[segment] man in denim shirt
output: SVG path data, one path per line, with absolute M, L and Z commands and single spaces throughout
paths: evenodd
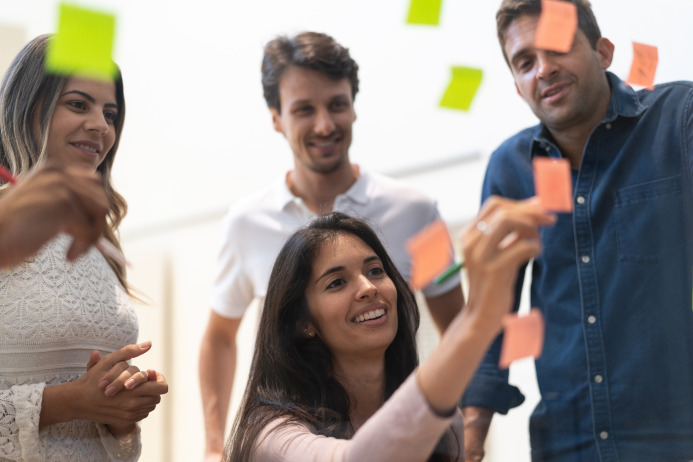
M 534 195 L 532 160 L 535 155 L 569 159 L 572 169 L 574 212 L 559 215 L 557 225 L 542 230 L 543 254 L 532 263 L 531 305 L 542 309 L 547 323 L 543 355 L 535 362 L 542 399 L 529 420 L 533 461 L 661 461 L 672 462 L 693 460 L 693 315 L 692 304 L 693 226 L 693 83 L 681 82 L 658 85 L 652 90 L 635 91 L 607 71 L 615 48 L 600 32 L 588 1 L 568 0 L 577 5 L 579 27 L 569 53 L 559 53 L 534 47 L 534 37 L 541 8 L 541 0 L 504 0 L 497 15 L 498 36 L 519 93 L 542 123 L 510 138 L 491 156 L 483 189 L 483 200 L 494 194 L 520 200 Z M 507 384 L 508 373 L 497 368 L 501 342 L 500 337 L 492 346 L 463 399 L 467 427 L 465 431 L 467 460 L 481 460 L 484 441 L 493 412 L 504 413 L 524 400 L 518 389 Z M 516 288 L 518 305 L 524 271 Z

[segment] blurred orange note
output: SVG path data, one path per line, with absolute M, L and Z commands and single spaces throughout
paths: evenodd
M 657 47 L 640 43 L 633 42 L 633 60 L 627 82 L 632 85 L 637 85 L 649 88 L 653 88 L 655 75 L 658 63 L 658 51 Z
M 544 340 L 545 327 L 543 315 L 539 309 L 532 308 L 527 316 L 519 316 L 515 313 L 506 315 L 503 320 L 504 333 L 499 365 L 500 369 L 507 369 L 513 361 L 530 356 L 536 359 L 540 356 L 542 351 Z
M 570 51 L 578 25 L 577 8 L 575 4 L 564 1 L 550 0 L 542 0 L 542 9 L 536 31 L 535 40 L 534 44 L 537 48 L 556 51 L 563 53 Z
M 540 199 L 542 207 L 546 210 L 554 212 L 562 212 L 569 213 L 573 211 L 572 192 L 572 185 L 570 165 L 567 159 L 556 159 L 548 157 L 535 157 L 533 161 L 535 192 Z
M 440 219 L 425 228 L 415 236 L 411 238 L 407 241 L 407 250 L 412 260 L 411 285 L 416 289 L 421 289 L 432 281 L 435 277 L 446 269 L 452 261 L 451 244 L 446 225 Z

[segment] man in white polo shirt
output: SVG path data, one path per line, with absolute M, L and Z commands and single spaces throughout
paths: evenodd
M 352 136 L 352 125 L 356 118 L 353 104 L 358 88 L 357 65 L 346 49 L 325 34 L 306 32 L 293 37 L 279 37 L 266 44 L 262 66 L 264 95 L 271 113 L 274 129 L 286 137 L 294 156 L 294 168 L 275 184 L 260 193 L 234 204 L 224 220 L 225 239 L 220 254 L 216 280 L 212 291 L 210 319 L 202 342 L 200 354 L 200 381 L 205 421 L 206 440 L 205 459 L 219 461 L 224 445 L 226 420 L 236 365 L 236 335 L 244 312 L 254 299 L 264 297 L 275 258 L 287 238 L 299 227 L 319 215 L 339 211 L 367 220 L 379 235 L 395 265 L 406 279 L 410 279 L 411 263 L 405 247 L 406 241 L 440 217 L 435 202 L 424 195 L 396 181 L 364 170 L 349 161 L 348 152 Z M 430 285 L 422 291 L 435 324 L 441 333 L 464 304 L 459 274 L 440 285 Z

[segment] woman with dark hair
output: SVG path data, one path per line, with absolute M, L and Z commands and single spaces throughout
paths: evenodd
M 463 427 L 457 403 L 482 356 L 501 328 L 501 317 L 510 310 L 517 268 L 539 252 L 538 226 L 553 224 L 555 218 L 543 212 L 536 201 L 515 202 L 492 198 L 481 210 L 476 226 L 468 227 L 462 239 L 470 286 L 469 302 L 444 334 L 437 348 L 418 369 L 415 335 L 419 320 L 415 299 L 373 231 L 364 222 L 336 212 L 320 218 L 295 233 L 282 248 L 272 271 L 245 395 L 226 448 L 226 461 L 358 461 L 369 460 L 398 461 L 463 461 Z
M 51 37 L 44 34 L 29 42 L 14 59 L 0 85 L 0 164 L 5 182 L 0 188 L 0 412 L 0 461 L 134 461 L 140 457 L 139 421 L 155 408 L 168 388 L 164 375 L 130 366 L 127 361 L 150 350 L 151 342 L 134 345 L 139 330 L 122 263 L 92 247 L 101 235 L 119 250 L 117 228 L 126 211 L 126 202 L 112 187 L 110 174 L 123 127 L 125 104 L 120 72 L 111 82 L 47 73 L 43 64 Z

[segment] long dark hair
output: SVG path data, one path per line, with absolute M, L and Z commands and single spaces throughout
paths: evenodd
M 293 234 L 280 251 L 272 271 L 259 329 L 247 387 L 225 451 L 225 461 L 249 461 L 257 439 L 267 424 L 280 417 L 286 419 L 286 423 L 299 422 L 306 424 L 317 434 L 339 438 L 350 438 L 354 435 L 349 416 L 350 400 L 347 392 L 334 376 L 332 356 L 325 344 L 318 337 L 306 338 L 298 326 L 309 317 L 305 293 L 315 259 L 324 244 L 345 233 L 356 236 L 369 246 L 381 260 L 386 274 L 391 278 L 397 291 L 398 331 L 393 341 L 385 352 L 385 399 L 389 398 L 418 364 L 415 336 L 419 323 L 419 314 L 415 299 L 407 283 L 393 264 L 374 231 L 363 221 L 336 212 L 317 219 Z M 431 461 L 449 461 L 447 454 L 433 454 Z M 446 452 L 449 442 L 446 436 L 439 448 Z

